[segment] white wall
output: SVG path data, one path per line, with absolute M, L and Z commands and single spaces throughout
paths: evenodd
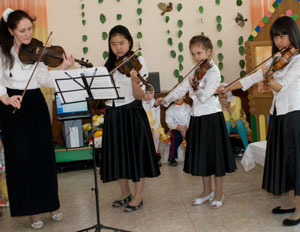
M 102 31 L 108 32 L 112 27 L 118 24 L 122 24 L 129 28 L 132 35 L 135 39 L 135 44 L 134 49 L 137 48 L 139 43 L 142 49 L 142 53 L 147 62 L 148 71 L 156 71 L 160 72 L 161 84 L 161 90 L 169 90 L 177 83 L 177 79 L 173 75 L 173 71 L 178 68 L 179 62 L 175 59 L 171 58 L 169 54 L 171 49 L 175 50 L 178 56 L 179 52 L 177 46 L 178 42 L 183 42 L 184 46 L 184 50 L 182 54 L 184 58 L 182 75 L 184 76 L 193 65 L 192 59 L 189 53 L 188 44 L 191 37 L 203 32 L 212 40 L 214 47 L 214 61 L 218 64 L 217 54 L 221 52 L 224 56 L 224 68 L 222 71 L 226 82 L 230 82 L 238 77 L 241 70 L 239 66 L 239 60 L 243 58 L 239 53 L 238 48 L 238 38 L 242 35 L 246 41 L 251 32 L 250 15 L 250 5 L 249 1 L 243 1 L 243 5 L 239 7 L 236 4 L 236 0 L 221 0 L 221 5 L 216 5 L 214 0 L 173 0 L 173 11 L 165 14 L 170 16 L 170 20 L 168 24 L 165 23 L 165 17 L 160 16 L 160 11 L 157 6 L 160 0 L 142 0 L 142 4 L 138 5 L 137 0 L 121 0 L 118 2 L 115 0 L 105 0 L 100 5 L 97 0 L 47 0 L 48 26 L 49 32 L 53 30 L 52 41 L 52 45 L 58 45 L 63 46 L 67 53 L 72 53 L 77 58 L 85 57 L 89 59 L 96 67 L 104 64 L 102 56 L 103 51 L 108 50 L 108 40 L 102 41 Z M 234 21 L 238 11 L 248 20 L 243 28 L 239 27 Z M 182 28 L 183 36 L 178 40 L 177 33 L 178 29 L 177 22 L 178 19 L 182 19 L 184 24 Z M 85 3 L 85 18 L 87 23 L 84 27 L 81 22 L 81 4 Z M 222 22 L 223 30 L 219 33 L 216 28 L 217 23 L 216 18 L 217 14 L 222 17 Z M 143 12 L 140 16 L 143 21 L 142 25 L 138 25 L 138 16 L 136 12 L 138 7 L 142 8 Z M 106 23 L 102 24 L 98 18 L 102 12 L 106 17 Z M 167 42 L 168 37 L 173 37 L 173 47 L 170 47 Z M 136 39 L 136 34 L 140 30 L 143 34 L 143 39 Z M 218 49 L 217 42 L 220 38 L 223 42 L 223 47 Z M 82 49 L 86 45 L 89 49 L 88 53 L 84 56 Z M 182 11 L 178 12 L 177 8 L 178 2 L 183 5 Z M 89 36 L 87 42 L 82 41 L 82 34 Z M 198 9 L 201 4 L 204 8 L 204 13 L 200 14 Z M 119 12 L 123 16 L 121 20 L 117 21 L 116 16 Z M 171 35 L 167 34 L 167 30 L 171 30 Z

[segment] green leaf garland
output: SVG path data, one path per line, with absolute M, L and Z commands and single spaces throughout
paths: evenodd
M 201 15 L 204 11 L 204 7 L 203 6 L 199 6 L 199 9 L 198 9 Z
M 122 14 L 117 14 L 117 20 L 121 20 L 122 18 Z
M 179 55 L 178 58 L 179 63 L 182 63 L 184 59 L 185 58 L 181 55 Z
M 140 15 L 142 14 L 142 9 L 141 8 L 137 8 L 137 14 Z
M 183 50 L 183 43 L 181 42 L 180 41 L 178 45 L 178 49 L 181 53 Z
M 83 35 L 82 38 L 83 41 L 86 42 L 88 38 L 87 35 Z
M 100 21 L 103 25 L 106 21 L 106 18 L 104 14 L 100 14 Z
M 172 58 L 176 58 L 176 52 L 173 50 L 170 51 L 170 55 Z
M 137 33 L 137 38 L 140 39 L 142 38 L 142 33 L 140 32 Z
M 85 55 L 88 51 L 88 47 L 83 47 L 83 52 Z
M 170 19 L 170 17 L 168 16 L 165 17 L 165 22 L 168 23 Z
M 218 40 L 217 43 L 218 47 L 221 48 L 223 44 L 222 40 Z
M 237 44 L 242 45 L 244 42 L 243 36 L 240 36 L 239 39 L 239 43 Z
M 245 48 L 242 46 L 239 47 L 239 52 L 241 56 L 243 56 L 245 51 Z
M 245 60 L 241 60 L 240 59 L 239 64 L 242 70 L 245 66 Z
M 104 59 L 105 60 L 108 56 L 109 55 L 107 51 L 104 51 L 102 55 Z
M 179 30 L 178 33 L 178 38 L 182 38 L 181 37 L 183 33 L 182 30 Z
M 177 24 L 180 29 L 183 25 L 183 21 L 182 20 L 178 20 L 177 23 Z
M 177 6 L 178 13 L 179 12 L 182 10 L 182 4 L 180 2 Z
M 179 71 L 180 70 L 176 69 L 173 71 L 173 75 L 177 78 L 179 75 Z
M 105 40 L 106 40 L 108 36 L 107 32 L 102 32 L 102 39 Z

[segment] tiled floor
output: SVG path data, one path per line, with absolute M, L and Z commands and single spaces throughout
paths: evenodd
M 184 173 L 182 163 L 176 167 L 171 167 L 166 164 L 161 168 L 162 176 L 152 179 L 147 179 L 144 192 L 144 206 L 136 212 L 130 213 L 124 213 L 122 208 L 111 208 L 112 201 L 119 197 L 119 190 L 117 182 L 104 184 L 100 183 L 99 187 L 101 223 L 106 226 L 114 227 L 132 231 L 147 232 L 184 232 L 229 231 L 248 232 L 257 231 L 261 232 L 278 231 L 300 231 L 300 226 L 288 228 L 282 226 L 282 221 L 289 215 L 272 215 L 270 212 L 272 208 L 279 205 L 287 200 L 287 195 L 276 197 L 261 189 L 261 184 L 263 169 L 260 165 L 246 173 L 240 164 L 240 158 L 236 158 L 238 169 L 235 173 L 227 175 L 224 179 L 225 202 L 222 208 L 213 211 L 208 203 L 195 207 L 191 206 L 192 200 L 201 192 L 202 184 L 200 177 L 193 177 Z M 41 230 L 45 232 L 66 232 L 77 231 L 95 225 L 97 221 L 95 205 L 95 196 L 91 189 L 93 185 L 93 171 L 90 169 L 59 174 L 60 197 L 64 218 L 62 222 L 52 222 L 47 214 L 41 216 L 46 226 Z M 4 214 L 0 221 L 0 232 L 24 232 L 31 231 L 27 217 L 11 218 L 8 209 L 4 209 Z M 101 231 L 113 231 L 111 230 L 101 229 Z

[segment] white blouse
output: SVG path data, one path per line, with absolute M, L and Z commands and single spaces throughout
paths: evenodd
M 24 65 L 20 60 L 18 56 L 14 51 L 13 46 L 11 52 L 15 60 L 14 64 L 12 69 L 8 68 L 5 68 L 4 63 L 3 57 L 0 57 L 0 96 L 7 93 L 6 88 L 24 90 L 30 78 L 35 67 L 35 64 L 28 65 Z M 49 73 L 47 67 L 44 63 L 40 62 L 31 80 L 27 89 L 36 89 L 42 87 L 54 88 L 54 82 Z
M 166 122 L 169 128 L 172 129 L 176 129 L 176 128 L 178 125 L 183 126 L 189 126 L 189 124 L 191 113 L 191 108 L 188 104 L 184 103 L 181 105 L 172 104 L 166 111 Z
M 290 62 L 283 68 L 277 71 L 273 74 L 274 80 L 284 87 L 278 92 L 272 91 L 274 96 L 273 98 L 272 105 L 270 111 L 271 116 L 274 111 L 274 107 L 276 107 L 277 115 L 283 115 L 293 111 L 300 110 L 300 55 L 296 55 L 292 57 Z M 253 85 L 263 80 L 262 70 L 261 69 L 256 72 L 240 80 L 240 82 L 243 87 L 242 89 L 245 91 Z
M 218 97 L 213 95 L 220 84 L 221 79 L 219 70 L 217 66 L 211 61 L 213 66 L 209 69 L 199 83 L 198 90 L 194 91 L 189 82 L 189 77 L 185 78 L 178 86 L 167 95 L 164 99 L 166 102 L 165 106 L 167 107 L 170 103 L 183 96 L 189 91 L 189 96 L 193 101 L 191 116 L 199 116 L 211 114 L 218 112 L 222 112 L 222 110 Z
M 133 91 L 132 87 L 131 78 L 126 76 L 127 75 L 123 74 L 118 70 L 116 70 L 113 74 L 113 78 L 118 89 L 118 92 L 120 97 L 124 97 L 124 99 L 116 100 L 114 100 L 115 104 L 115 106 L 121 106 L 133 102 L 135 99 L 133 95 Z M 139 56 L 138 59 L 142 66 L 141 71 L 140 69 L 139 74 L 144 78 L 148 76 L 148 70 L 146 66 L 146 63 L 143 57 Z M 107 102 L 106 100 L 106 105 L 111 106 L 113 105 L 113 100 L 108 100 Z M 144 85 L 142 88 L 145 89 Z M 143 76 L 146 75 L 145 77 Z

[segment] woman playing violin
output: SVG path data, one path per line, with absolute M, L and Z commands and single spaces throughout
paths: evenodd
M 167 107 L 173 101 L 183 96 L 188 92 L 193 101 L 191 117 L 186 137 L 187 144 L 184 165 L 184 172 L 189 173 L 194 176 L 201 176 L 203 184 L 203 191 L 191 204 L 195 206 L 211 200 L 211 208 L 215 209 L 221 207 L 224 201 L 224 197 L 222 188 L 223 184 L 223 176 L 227 173 L 234 172 L 236 167 L 223 115 L 221 106 L 219 100 L 213 94 L 220 84 L 221 79 L 219 69 L 211 59 L 213 47 L 211 40 L 205 36 L 199 35 L 192 38 L 189 45 L 191 54 L 193 59 L 196 63 L 201 63 L 200 68 L 205 60 L 210 60 L 210 68 L 207 68 L 206 73 L 202 70 L 195 70 L 195 74 L 184 80 L 165 97 L 157 99 L 157 103 L 163 104 Z M 213 192 L 212 185 L 212 175 L 215 179 L 215 192 Z M 201 73 L 205 75 L 200 75 L 200 81 L 198 77 Z
M 267 139 L 267 145 L 263 179 L 262 188 L 275 195 L 280 195 L 288 191 L 290 200 L 287 204 L 272 209 L 273 214 L 293 213 L 288 219 L 283 220 L 283 225 L 288 226 L 300 224 L 300 128 L 300 55 L 296 52 L 290 59 L 288 63 L 281 69 L 272 73 L 272 77 L 267 80 L 267 84 L 272 90 L 274 96 L 270 112 L 271 114 Z M 297 25 L 292 18 L 285 16 L 275 20 L 270 29 L 270 36 L 272 40 L 272 54 L 275 55 L 276 53 L 293 45 L 296 49 L 300 50 L 300 37 Z M 225 88 L 222 92 L 226 92 L 232 90 L 240 88 L 246 90 L 256 83 L 263 80 L 266 73 L 269 67 L 265 66 L 260 70 L 255 73 L 243 78 L 231 86 Z
M 143 108 L 141 99 L 144 97 L 144 91 L 139 84 L 140 80 L 137 75 L 137 71 L 133 68 L 130 72 L 129 78 L 118 70 L 114 70 L 112 74 L 117 87 L 119 87 L 119 95 L 125 99 L 106 101 L 106 107 L 105 120 L 103 132 L 103 155 L 101 158 L 101 167 L 100 172 L 103 182 L 118 180 L 121 192 L 120 197 L 112 203 L 112 207 L 120 207 L 127 204 L 124 210 L 126 212 L 130 212 L 138 210 L 143 204 L 143 200 L 142 196 L 145 177 L 155 177 L 160 175 L 154 144 L 150 127 L 146 113 Z M 130 52 L 133 45 L 133 39 L 126 27 L 119 25 L 111 29 L 109 36 L 109 57 L 105 65 L 110 73 L 114 69 L 118 60 Z M 139 72 L 140 76 L 149 75 L 143 57 L 139 56 L 138 59 L 142 66 Z M 128 179 L 133 180 L 135 187 L 135 191 L 132 197 Z
M 62 220 L 62 215 L 59 211 L 60 203 L 59 205 L 55 157 L 54 149 L 52 140 L 51 125 L 48 109 L 43 96 L 40 90 L 41 86 L 54 88 L 54 86 L 47 68 L 43 63 L 39 63 L 26 93 L 23 98 L 21 95 L 36 65 L 25 65 L 19 60 L 18 55 L 21 44 L 30 44 L 32 37 L 33 23 L 34 19 L 30 17 L 27 13 L 21 10 L 16 10 L 6 9 L 3 14 L 0 24 L 0 93 L 1 107 L 0 111 L 3 128 L 3 142 L 5 149 L 5 159 L 7 175 L 7 181 L 10 205 L 11 216 L 30 216 L 30 220 L 31 226 L 35 229 L 39 229 L 43 227 L 43 223 L 40 218 L 39 214 L 49 212 L 53 220 L 58 221 Z M 65 57 L 60 69 L 66 69 L 74 64 L 74 60 L 71 55 L 70 57 Z M 14 107 L 18 110 L 13 114 Z

